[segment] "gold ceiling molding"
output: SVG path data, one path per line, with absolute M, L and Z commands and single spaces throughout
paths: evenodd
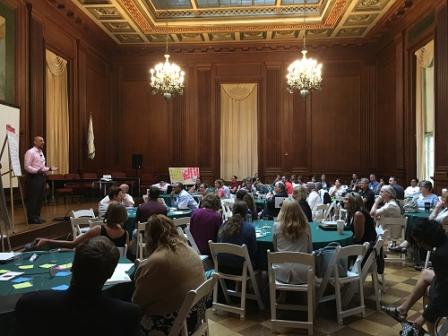
M 380 23 L 384 21 L 385 14 L 398 0 L 251 0 L 251 2 L 240 0 L 74 0 L 72 1 L 118 44 L 157 44 L 164 43 L 167 33 L 172 43 L 207 43 L 211 41 L 228 42 L 271 41 L 296 41 L 300 42 L 306 32 L 308 39 L 362 39 Z

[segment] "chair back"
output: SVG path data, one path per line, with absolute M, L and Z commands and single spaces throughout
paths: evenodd
M 145 246 L 145 233 L 147 222 L 140 222 L 140 220 L 137 224 L 137 239 L 136 237 L 137 244 L 136 242 L 137 247 L 136 249 L 137 259 L 142 259 L 146 256 L 144 256 Z
M 194 290 L 191 290 L 187 293 L 175 320 L 174 321 L 168 336 L 180 336 L 178 335 L 187 336 L 188 334 L 187 325 L 186 323 L 187 317 L 192 308 L 201 301 L 206 299 L 211 293 L 218 279 L 218 275 L 214 274 L 211 278 L 202 283 L 199 287 Z M 192 336 L 197 336 L 207 334 L 208 336 L 208 324 L 207 319 L 205 313 L 203 318 L 201 318 L 200 325 L 197 330 L 193 332 Z
M 91 228 L 98 225 L 102 225 L 104 222 L 104 220 L 100 218 L 93 218 L 88 220 L 89 226 Z
M 299 264 L 304 265 L 309 267 L 307 276 L 311 282 L 314 280 L 315 257 L 314 254 L 311 254 L 299 252 L 270 252 L 268 249 L 267 253 L 268 259 L 268 264 L 269 280 L 275 282 L 275 268 L 273 267 L 274 263 L 276 265 L 288 263 Z
M 184 226 L 189 225 L 191 218 L 192 217 L 184 217 L 180 218 L 175 218 L 174 217 L 173 222 L 177 227 L 180 226 Z
M 392 239 L 404 239 L 404 230 L 406 226 L 407 222 L 407 217 L 382 217 L 377 221 L 377 225 L 381 226 L 384 230 L 384 235 Z
M 199 254 L 200 254 L 199 248 L 198 247 L 190 230 L 189 226 L 187 226 L 184 231 L 188 241 L 191 247 Z
M 90 209 L 72 210 L 71 217 L 76 218 L 80 218 L 84 217 L 89 218 L 95 218 L 95 214 L 92 208 Z
M 87 217 L 82 217 L 78 218 L 70 217 L 70 219 L 72 230 L 73 240 L 77 238 L 78 236 L 82 234 L 81 230 L 81 226 L 85 226 L 90 227 L 90 222 L 91 218 Z
M 229 220 L 232 216 L 233 215 L 232 210 L 231 210 L 229 205 L 228 202 L 221 202 L 222 213 L 224 221 L 225 221 Z
M 371 252 L 363 262 L 363 266 L 361 272 L 362 277 L 363 281 L 367 278 L 367 276 L 373 269 L 374 267 L 376 270 L 376 257 L 379 256 L 380 249 L 383 247 L 384 242 L 382 238 L 383 237 L 378 237 L 373 247 Z M 366 243 L 366 252 L 368 248 L 369 248 L 368 243 Z
M 341 249 L 339 253 L 338 258 L 339 259 L 343 258 L 356 257 L 356 260 L 354 264 L 353 269 L 358 275 L 361 275 L 361 264 L 365 254 L 369 246 L 369 243 L 365 243 L 362 245 L 351 245 L 343 247 Z M 338 268 L 335 263 L 333 266 L 335 270 L 334 275 L 335 273 L 335 277 L 339 277 L 338 272 Z

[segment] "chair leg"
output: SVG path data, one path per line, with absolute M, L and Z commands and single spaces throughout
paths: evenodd
M 240 319 L 243 320 L 245 319 L 246 298 L 247 286 L 247 277 L 243 277 L 243 279 L 241 289 L 241 307 L 242 311 L 240 314 Z
M 264 305 L 261 299 L 261 295 L 259 290 L 258 283 L 256 279 L 254 274 L 253 273 L 250 277 L 253 286 L 254 292 L 254 293 L 256 296 L 257 303 L 260 310 L 264 310 Z
M 308 335 L 313 335 L 314 315 L 314 294 L 313 296 L 314 288 L 311 287 L 313 286 L 309 286 L 312 288 L 309 288 L 307 294 L 308 314 L 308 322 L 311 322 L 311 326 L 308 327 Z
M 363 283 L 361 277 L 359 280 L 359 290 L 360 300 L 360 304 L 362 308 L 362 317 L 365 318 L 366 314 L 365 310 L 364 295 Z
M 372 277 L 372 279 L 375 295 L 376 307 L 377 311 L 380 311 L 380 297 L 381 293 L 380 293 L 378 281 L 378 275 L 376 269 L 374 268 L 371 273 Z
M 276 320 L 276 301 L 277 297 L 276 296 L 277 291 L 276 290 L 275 285 L 271 284 L 269 284 L 270 298 L 270 306 L 271 316 L 271 320 Z
M 337 317 L 338 322 L 341 326 L 343 323 L 343 319 L 341 315 L 342 311 L 342 304 L 341 299 L 342 301 L 341 294 L 341 290 L 339 282 L 336 278 L 335 281 L 335 293 L 336 299 Z
M 219 279 L 219 282 L 223 291 L 224 296 L 227 304 L 230 304 L 230 298 L 229 298 L 227 286 L 224 279 Z

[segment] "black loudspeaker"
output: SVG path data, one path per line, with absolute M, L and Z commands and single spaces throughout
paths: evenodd
M 132 154 L 132 168 L 135 169 L 140 169 L 142 168 L 143 158 L 142 154 Z

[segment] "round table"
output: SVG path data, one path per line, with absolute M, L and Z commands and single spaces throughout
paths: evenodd
M 272 240 L 272 228 L 274 221 L 272 220 L 258 220 L 253 222 L 256 231 L 257 239 L 257 245 L 256 264 L 260 269 L 267 269 L 267 250 L 274 251 Z M 324 230 L 319 227 L 319 223 L 313 222 L 309 222 L 314 251 L 325 246 L 332 242 L 337 242 L 343 246 L 346 246 L 352 244 L 352 239 L 353 233 L 350 231 L 344 231 L 341 235 L 335 230 Z
M 70 272 L 71 266 L 74 256 L 74 252 L 70 249 L 69 251 L 53 252 L 36 252 L 39 257 L 33 262 L 28 261 L 33 252 L 24 253 L 12 261 L 4 264 L 0 264 L 0 273 L 7 271 L 23 272 L 23 274 L 8 281 L 0 281 L 0 329 L 2 335 L 9 335 L 8 329 L 13 326 L 15 305 L 21 296 L 26 293 L 41 290 L 49 290 L 55 287 L 63 285 L 69 286 L 71 279 L 71 273 L 61 276 L 52 276 L 49 265 L 65 266 L 62 271 Z M 104 294 L 113 297 L 129 301 L 133 290 L 131 282 L 112 285 L 104 285 L 103 290 Z M 12 286 L 17 284 L 12 282 L 19 277 L 28 278 L 33 287 L 16 289 Z M 126 258 L 121 257 L 118 263 L 134 264 Z M 24 269 L 18 268 L 25 265 L 33 265 L 33 268 Z M 132 274 L 135 268 L 131 268 L 128 273 Z

